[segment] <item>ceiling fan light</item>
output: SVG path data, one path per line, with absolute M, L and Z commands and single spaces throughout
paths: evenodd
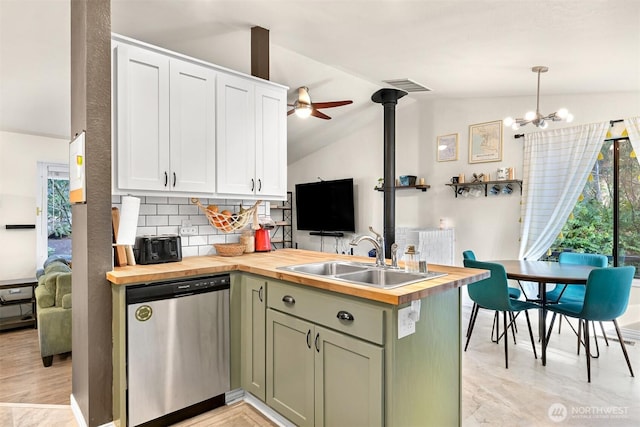
M 520 128 L 520 124 L 518 122 L 514 121 L 511 125 L 512 130 L 514 130 L 514 131 L 519 129 Z
M 536 112 L 532 111 L 530 111 L 526 113 L 524 118 L 528 121 L 531 121 L 535 119 L 537 115 Z
M 570 123 L 574 120 L 574 116 L 570 113 L 568 113 L 566 118 L 566 122 Z
M 512 126 L 515 121 L 512 117 L 506 117 L 503 121 L 504 125 L 508 127 Z
M 308 105 L 300 104 L 300 105 L 296 107 L 295 112 L 296 116 L 300 118 L 307 118 L 311 115 L 312 109 L 310 105 Z
M 538 127 L 540 127 L 542 129 L 546 129 L 548 126 L 548 122 L 544 120 L 541 119 L 539 122 Z

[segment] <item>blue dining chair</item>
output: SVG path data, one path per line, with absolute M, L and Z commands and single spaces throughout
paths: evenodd
M 501 336 L 498 336 L 499 332 L 499 324 L 498 311 L 496 311 L 494 317 L 494 322 L 492 326 L 491 337 L 492 341 L 498 343 Z M 466 337 L 469 337 L 471 329 L 472 322 L 474 322 L 480 307 L 474 302 L 472 308 L 470 319 L 466 334 Z M 518 299 L 521 295 L 520 289 L 509 287 L 508 291 L 510 298 Z M 475 253 L 471 250 L 465 250 L 463 253 L 463 260 L 476 260 Z M 512 322 L 510 323 L 514 342 L 514 345 L 516 341 L 515 334 L 517 331 L 517 325 L 511 312 L 510 315 Z M 496 331 L 496 337 L 494 340 L 494 331 Z
M 574 285 L 558 284 L 555 288 L 546 293 L 547 304 L 565 303 L 572 302 L 583 302 L 585 293 L 585 285 Z M 607 267 L 608 263 L 608 259 L 605 255 L 573 252 L 561 252 L 557 261 L 562 264 L 585 265 L 602 268 Z M 578 337 L 578 355 L 580 347 L 580 325 L 577 332 L 573 327 L 569 322 L 569 324 L 572 328 Z M 602 322 L 600 322 L 601 331 L 607 346 L 609 345 Z M 558 333 L 561 333 L 562 316 L 558 322 Z M 597 338 L 595 339 L 597 355 L 592 357 L 598 357 L 599 353 Z M 556 314 L 554 312 L 551 323 L 555 321 Z M 595 329 L 595 323 L 592 324 Z
M 586 284 L 584 298 L 582 301 L 566 302 L 547 306 L 549 311 L 578 319 L 584 326 L 584 341 L 587 364 L 588 383 L 591 379 L 590 368 L 591 356 L 589 346 L 589 321 L 612 321 L 615 327 L 617 335 L 631 375 L 634 376 L 629 357 L 616 319 L 625 312 L 628 304 L 632 282 L 635 272 L 635 267 L 631 266 L 622 267 L 598 268 L 591 271 Z M 553 327 L 553 321 L 549 328 Z
M 505 267 L 499 264 L 468 259 L 463 259 L 464 267 L 489 270 L 492 275 L 488 278 L 471 284 L 467 286 L 470 298 L 480 307 L 503 313 L 503 317 L 504 331 L 506 332 L 509 326 L 514 322 L 515 318 L 520 312 L 524 311 L 527 322 L 531 342 L 535 358 L 537 359 L 537 355 L 532 331 L 529 317 L 526 310 L 531 309 L 539 309 L 538 305 L 530 302 L 514 299 L 509 296 L 509 288 Z M 466 351 L 469 343 L 472 331 L 477 317 L 472 317 L 472 319 L 464 350 Z M 508 348 L 506 336 L 504 341 L 505 361 L 505 366 L 508 370 Z M 507 323 L 507 313 L 517 313 L 508 325 Z

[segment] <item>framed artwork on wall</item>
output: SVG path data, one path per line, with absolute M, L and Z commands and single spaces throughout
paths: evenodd
M 457 133 L 453 134 L 443 135 L 437 137 L 437 162 L 453 161 L 458 160 L 458 134 Z
M 502 157 L 503 121 L 495 121 L 469 125 L 469 163 L 477 163 L 501 161 Z

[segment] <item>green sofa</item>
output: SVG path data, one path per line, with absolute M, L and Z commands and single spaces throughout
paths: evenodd
M 35 291 L 37 306 L 37 321 L 40 352 L 44 366 L 48 367 L 52 365 L 53 355 L 71 352 L 72 334 L 72 318 L 71 269 L 67 263 L 62 260 L 56 260 L 46 265 L 43 272 L 38 279 L 38 285 Z

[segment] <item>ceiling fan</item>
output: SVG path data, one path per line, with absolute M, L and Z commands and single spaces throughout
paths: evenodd
M 298 98 L 294 104 L 287 104 L 294 108 L 288 111 L 287 115 L 291 115 L 295 112 L 298 117 L 305 118 L 311 115 L 315 117 L 327 120 L 332 118 L 318 110 L 320 109 L 336 107 L 350 104 L 354 101 L 350 100 L 312 103 L 309 94 L 307 87 L 300 87 L 298 90 Z

